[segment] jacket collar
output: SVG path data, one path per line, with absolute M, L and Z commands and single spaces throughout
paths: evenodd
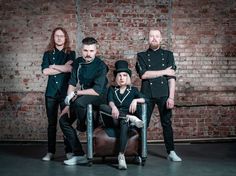
M 129 95 L 132 88 L 130 85 L 128 86 L 127 87 L 123 95 L 124 95 L 122 99 L 121 100 L 121 96 L 120 98 L 118 92 L 120 90 L 119 86 L 115 87 L 115 94 L 117 99 L 120 103 L 124 103 L 123 102 L 127 97 Z
M 163 49 L 160 47 L 156 50 L 154 50 L 149 47 L 147 50 L 147 52 L 159 52 Z

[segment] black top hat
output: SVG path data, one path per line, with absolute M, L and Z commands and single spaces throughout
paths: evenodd
M 124 60 L 118 60 L 117 62 L 116 60 L 114 74 L 115 78 L 117 74 L 117 73 L 121 72 L 125 72 L 129 74 L 130 78 L 131 76 L 131 71 L 128 67 L 128 62 Z

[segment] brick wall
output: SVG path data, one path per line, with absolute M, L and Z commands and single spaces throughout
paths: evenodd
M 43 53 L 46 47 L 49 42 L 49 38 L 53 29 L 58 26 L 63 26 L 68 30 L 71 41 L 72 48 L 75 49 L 76 41 L 77 25 L 76 6 L 74 1 L 66 1 L 66 2 L 59 0 L 50 1 L 44 0 L 23 0 L 19 1 L 15 0 L 1 0 L 0 23 L 1 26 L 0 31 L 0 54 L 1 52 L 0 61 L 0 131 L 1 129 L 0 140 L 45 140 L 47 135 L 47 120 L 45 112 L 44 99 L 44 92 L 47 80 L 47 77 L 44 77 L 41 72 L 41 65 Z
M 177 99 L 177 108 L 174 117 L 174 123 L 175 135 L 179 138 L 199 138 L 235 137 L 236 133 L 236 70 L 236 29 L 236 13 L 235 9 L 236 5 L 235 1 L 229 0 L 206 1 L 202 0 L 198 1 L 190 1 L 184 0 L 182 1 L 173 1 L 172 8 L 172 35 L 171 39 L 173 43 L 172 47 L 174 51 L 176 60 L 178 66 Z
M 114 62 L 118 59 L 127 59 L 133 72 L 132 79 L 136 86 L 140 86 L 140 81 L 133 67 L 136 59 L 136 53 L 147 48 L 147 35 L 150 28 L 157 27 L 162 30 L 164 39 L 163 47 L 172 50 L 175 56 L 178 69 L 177 73 L 178 77 L 177 82 L 176 107 L 173 113 L 173 126 L 176 139 L 212 138 L 225 137 L 236 137 L 236 131 L 236 33 L 235 0 L 220 0 L 216 1 L 204 0 L 197 1 L 191 0 L 158 0 L 97 0 L 57 1 L 50 2 L 45 0 L 35 1 L 23 0 L 19 2 L 15 0 L 9 1 L 1 0 L 1 30 L 0 34 L 1 54 L 0 61 L 1 65 L 0 78 L 0 140 L 46 140 L 46 131 L 47 123 L 46 119 L 43 94 L 47 78 L 41 75 L 40 66 L 43 52 L 48 42 L 52 29 L 57 26 L 64 26 L 68 31 L 72 40 L 72 47 L 79 52 L 80 42 L 84 36 L 93 36 L 98 39 L 100 44 L 99 53 L 110 67 L 109 75 L 110 83 L 112 83 L 112 73 Z M 158 111 L 155 110 L 148 133 L 148 139 L 153 140 L 163 139 Z M 58 135 L 60 140 L 62 135 L 60 129 Z

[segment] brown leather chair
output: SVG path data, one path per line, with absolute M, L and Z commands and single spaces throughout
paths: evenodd
M 117 156 L 119 152 L 118 148 L 118 144 L 119 140 L 116 139 L 118 135 L 116 130 L 112 128 L 107 128 L 102 124 L 93 130 L 93 113 L 92 106 L 90 103 L 87 108 L 87 155 L 89 162 L 89 166 L 91 166 L 93 161 L 93 157 L 101 157 L 105 160 L 105 157 L 113 156 Z M 130 130 L 128 142 L 127 147 L 125 153 L 126 156 L 135 156 L 140 158 L 140 164 L 144 165 L 147 157 L 147 135 L 146 114 L 146 104 L 142 104 L 142 113 L 141 117 L 144 123 L 144 127 L 141 129 L 139 133 L 133 128 Z M 140 153 L 141 151 L 141 157 L 140 155 L 139 157 Z

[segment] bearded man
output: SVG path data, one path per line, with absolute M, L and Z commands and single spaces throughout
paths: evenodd
M 149 47 L 146 51 L 138 53 L 137 58 L 136 69 L 139 75 L 142 80 L 141 91 L 149 100 L 147 103 L 147 126 L 149 126 L 150 119 L 155 105 L 157 105 L 159 111 L 161 123 L 163 129 L 163 133 L 165 145 L 168 154 L 167 159 L 171 161 L 182 161 L 181 157 L 178 157 L 174 150 L 174 146 L 172 124 L 171 120 L 172 114 L 172 110 L 174 107 L 175 85 L 176 78 L 175 73 L 176 67 L 173 54 L 171 51 L 165 50 L 161 48 L 162 35 L 160 31 L 156 29 L 151 29 L 149 33 Z

